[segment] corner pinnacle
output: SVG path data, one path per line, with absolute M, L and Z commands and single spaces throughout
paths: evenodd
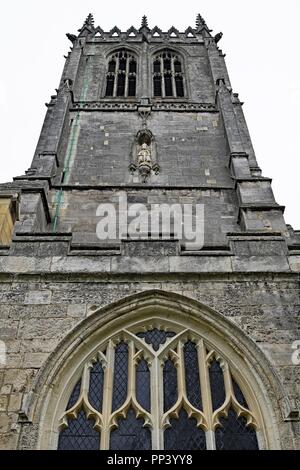
M 90 13 L 87 17 L 84 24 L 85 25 L 94 27 L 94 19 L 93 14 Z
M 145 15 L 142 17 L 141 28 L 146 28 L 150 27 L 148 25 L 148 20 L 146 15 Z
M 202 26 L 207 26 L 205 21 L 201 15 L 199 13 L 196 18 L 196 29 L 197 29 Z

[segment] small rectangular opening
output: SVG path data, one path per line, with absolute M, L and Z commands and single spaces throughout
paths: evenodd
M 134 97 L 136 93 L 136 78 L 135 76 L 131 76 L 129 77 L 128 86 L 128 96 L 130 97 Z
M 124 96 L 125 92 L 125 75 L 123 74 L 119 74 L 118 78 L 117 91 L 117 96 Z
M 161 78 L 162 77 L 156 76 L 154 78 L 154 96 L 156 97 L 160 97 L 162 95 Z
M 15 222 L 17 219 L 17 201 L 9 197 L 1 198 L 0 196 L 0 246 L 8 246 L 11 244 L 14 226 Z
M 168 96 L 173 96 L 172 84 L 172 80 L 171 75 L 167 75 L 169 74 L 165 75 L 165 95 Z
M 114 84 L 114 76 L 108 76 L 107 78 L 106 95 L 107 96 L 113 96 Z
M 129 73 L 136 73 L 136 62 L 132 60 L 131 62 L 130 60 L 129 67 Z
M 176 76 L 175 79 L 176 87 L 176 91 L 177 97 L 183 97 L 184 95 L 183 78 L 180 76 Z

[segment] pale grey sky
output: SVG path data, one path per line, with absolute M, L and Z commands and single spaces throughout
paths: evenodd
M 105 2 L 98 0 L 53 0 L 49 1 L 31 0 L 13 0 L 0 3 L 2 40 L 0 46 L 2 70 L 0 77 L 1 163 L 0 182 L 10 181 L 13 176 L 23 174 L 30 164 L 46 110 L 44 103 L 49 101 L 50 96 L 58 85 L 64 62 L 63 56 L 69 49 L 70 44 L 64 33 L 75 33 L 90 11 L 94 14 L 96 24 L 109 31 L 115 25 L 125 31 L 132 25 L 139 26 L 143 14 L 147 14 L 150 27 L 158 26 L 165 31 L 173 25 L 182 31 L 190 25 L 194 26 L 197 12 L 201 14 L 215 34 L 221 31 L 225 34 L 219 45 L 226 54 L 226 60 L 234 92 L 239 92 L 241 100 L 245 102 L 244 110 L 258 159 L 264 175 L 273 178 L 273 188 L 277 202 L 286 206 L 285 219 L 296 229 L 300 229 L 300 212 L 298 208 L 300 197 L 299 181 L 300 167 L 300 131 L 299 127 L 300 87 L 299 28 L 300 0 L 225 0 L 191 0 L 184 2 L 177 0 L 152 0 L 145 2 L 136 0 Z

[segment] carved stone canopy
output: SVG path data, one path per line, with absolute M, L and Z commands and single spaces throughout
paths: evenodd
M 150 146 L 153 139 L 153 135 L 152 132 L 148 129 L 143 129 L 138 132 L 136 137 L 139 144 L 140 145 L 146 144 Z

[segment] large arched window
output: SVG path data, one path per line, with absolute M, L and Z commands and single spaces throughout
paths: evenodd
M 93 357 L 88 357 L 82 365 L 65 409 L 58 424 L 59 432 L 58 449 L 71 449 L 152 450 L 258 449 L 258 441 L 256 431 L 260 427 L 259 418 L 250 404 L 254 402 L 250 391 L 246 390 L 234 374 L 230 364 L 215 347 L 193 330 L 178 323 L 164 322 L 156 317 L 122 328 L 105 339 L 93 353 Z
M 182 59 L 175 53 L 169 50 L 164 50 L 155 56 L 153 62 L 153 87 L 154 97 L 170 98 L 173 97 L 179 98 L 185 96 L 184 87 L 183 70 Z
M 106 88 L 105 97 L 134 97 L 136 94 L 136 87 L 137 65 L 136 58 L 129 51 L 122 49 L 110 56 L 108 65 L 108 69 L 106 79 Z

